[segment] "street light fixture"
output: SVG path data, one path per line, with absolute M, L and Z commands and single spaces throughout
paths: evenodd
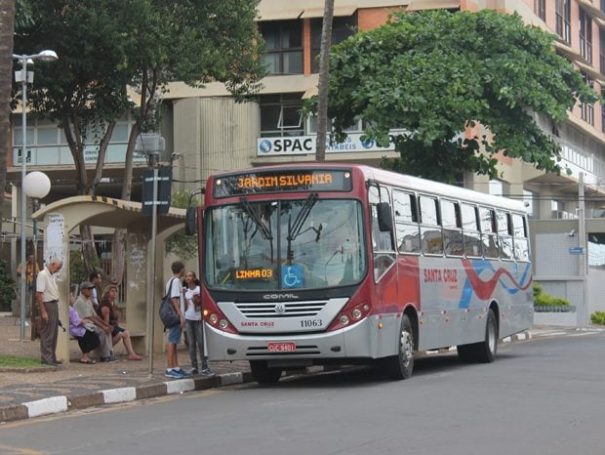
M 53 61 L 58 59 L 56 52 L 49 50 L 44 50 L 36 54 L 26 55 L 13 54 L 12 57 L 21 63 L 21 71 L 15 71 L 15 81 L 22 83 L 22 99 L 21 103 L 22 115 L 22 133 L 21 156 L 21 220 L 20 227 L 21 249 L 21 266 L 22 270 L 20 300 L 20 340 L 24 342 L 25 336 L 25 312 L 26 290 L 26 235 L 25 231 L 26 217 L 26 196 L 24 186 L 26 176 L 27 136 L 27 86 L 28 82 L 33 82 L 33 71 L 28 74 L 27 67 L 28 64 L 33 64 L 34 60 L 47 61 Z

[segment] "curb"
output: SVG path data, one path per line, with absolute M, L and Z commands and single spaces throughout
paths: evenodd
M 530 331 L 525 331 L 510 336 L 503 339 L 501 341 L 505 343 L 511 342 L 522 341 L 527 341 L 532 339 L 533 337 Z
M 210 377 L 189 378 L 144 385 L 135 387 L 123 387 L 98 391 L 90 394 L 70 396 L 55 396 L 0 408 L 0 424 L 12 421 L 21 420 L 40 416 L 44 416 L 81 409 L 109 404 L 121 403 L 194 391 L 252 382 L 252 375 L 248 372 L 236 372 L 215 375 Z

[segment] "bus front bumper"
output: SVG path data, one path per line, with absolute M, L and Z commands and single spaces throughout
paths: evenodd
M 401 318 L 397 315 L 383 316 L 379 319 L 375 316 L 371 316 L 351 326 L 336 331 L 306 334 L 284 335 L 273 335 L 269 333 L 260 335 L 247 335 L 233 334 L 220 331 L 208 324 L 205 325 L 207 346 L 210 360 L 221 361 L 250 360 L 274 360 L 278 359 L 291 360 L 311 360 L 321 364 L 321 359 L 344 359 L 349 358 L 364 359 L 373 359 L 396 355 L 397 345 L 397 335 Z

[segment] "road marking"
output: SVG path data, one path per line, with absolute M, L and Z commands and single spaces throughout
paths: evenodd
M 558 336 L 565 335 L 568 333 L 566 332 L 546 332 L 544 333 L 538 333 L 534 335 L 537 337 L 541 337 Z
M 49 452 L 44 452 L 29 448 L 23 448 L 4 445 L 0 443 L 0 453 L 3 455 L 43 455 Z
M 582 336 L 591 335 L 599 334 L 601 332 L 582 332 L 580 333 L 572 334 L 569 336 L 574 337 L 578 337 Z

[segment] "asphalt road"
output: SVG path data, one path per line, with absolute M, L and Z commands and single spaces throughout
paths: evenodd
M 71 414 L 4 425 L 0 429 L 0 454 L 125 454 L 129 455 L 176 454 L 386 454 L 390 453 L 439 455 L 560 454 L 605 454 L 604 421 L 605 333 L 535 339 L 529 342 L 501 345 L 498 359 L 490 365 L 462 365 L 452 353 L 418 360 L 415 373 L 409 381 L 391 382 L 376 372 L 368 370 L 294 378 L 271 387 L 245 385 Z

